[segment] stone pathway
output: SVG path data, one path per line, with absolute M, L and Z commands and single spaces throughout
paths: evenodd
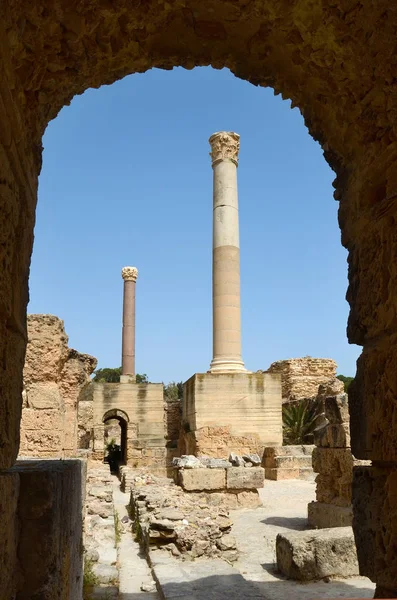
M 335 598 L 373 598 L 375 586 L 369 579 L 362 577 L 343 579 L 334 579 L 327 583 L 323 582 L 301 583 L 284 579 L 277 571 L 276 563 L 275 542 L 278 533 L 285 533 L 289 530 L 300 530 L 309 529 L 307 522 L 307 504 L 315 498 L 315 483 L 310 481 L 289 480 L 285 481 L 275 481 L 265 480 L 265 487 L 259 491 L 264 507 L 253 510 L 246 509 L 230 512 L 234 522 L 232 533 L 236 538 L 241 554 L 238 561 L 234 566 L 260 593 L 260 597 L 265 600 L 284 600 L 289 597 L 298 600 L 305 600 Z
M 128 525 L 123 525 L 123 518 L 128 517 L 127 506 L 129 502 L 130 494 L 120 491 L 120 482 L 115 476 L 113 486 L 113 499 L 115 511 L 118 515 L 120 536 L 117 544 L 118 550 L 119 584 L 119 600 L 158 600 L 159 597 L 156 591 L 152 592 L 146 592 L 141 590 L 142 584 L 150 587 L 153 578 L 145 557 L 141 553 L 139 544 L 135 540 L 131 532 L 130 522 Z
M 319 600 L 333 598 L 373 598 L 374 586 L 368 579 L 361 577 L 304 584 L 286 580 L 276 571 L 275 540 L 279 532 L 307 529 L 307 504 L 315 497 L 315 482 L 293 480 L 277 482 L 266 480 L 264 489 L 260 491 L 263 507 L 258 509 L 242 509 L 230 512 L 234 522 L 232 533 L 236 538 L 241 553 L 238 561 L 232 566 L 220 559 L 199 559 L 191 562 L 178 560 L 167 553 L 159 550 L 150 551 L 151 570 L 131 532 L 131 521 L 127 522 L 129 495 L 120 491 L 119 481 L 115 476 L 112 482 L 114 507 L 118 517 L 120 533 L 117 545 L 117 561 L 119 572 L 119 594 L 115 588 L 102 588 L 94 598 L 128 600 L 282 600 L 289 598 L 296 600 Z M 141 591 L 142 584 L 149 586 L 154 576 L 160 591 Z

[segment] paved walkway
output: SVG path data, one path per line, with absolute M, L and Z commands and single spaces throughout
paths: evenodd
M 295 600 L 305 600 L 335 598 L 373 598 L 375 586 L 369 579 L 362 577 L 343 579 L 334 579 L 327 583 L 320 581 L 305 584 L 287 580 L 277 573 L 276 562 L 275 541 L 278 533 L 285 533 L 289 530 L 300 530 L 309 529 L 307 522 L 307 506 L 310 501 L 315 499 L 315 482 L 291 480 L 277 482 L 266 480 L 264 488 L 260 491 L 263 507 L 258 509 L 233 511 L 230 515 L 234 522 L 232 533 L 236 538 L 241 554 L 238 562 L 234 565 L 247 581 L 253 584 L 265 600 L 284 600 L 288 598 Z
M 150 585 L 153 579 L 150 569 L 145 558 L 141 553 L 139 544 L 135 540 L 132 534 L 130 524 L 123 525 L 123 518 L 128 517 L 127 506 L 129 502 L 129 494 L 120 491 L 120 481 L 115 477 L 113 488 L 113 498 L 115 511 L 118 515 L 120 537 L 118 543 L 119 591 L 119 600 L 158 600 L 159 597 L 156 591 L 152 592 L 146 592 L 141 590 L 141 585 Z

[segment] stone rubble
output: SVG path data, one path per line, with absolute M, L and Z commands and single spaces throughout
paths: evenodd
M 114 514 L 112 487 L 112 477 L 108 466 L 89 468 L 87 472 L 86 507 L 84 545 L 85 551 L 85 561 L 91 563 L 93 573 L 101 584 L 113 584 L 118 581 L 116 538 L 116 526 Z
M 172 462 L 172 466 L 182 469 L 189 469 L 208 468 L 212 469 L 223 468 L 229 468 L 233 466 L 240 467 L 261 466 L 261 459 L 258 454 L 245 454 L 241 456 L 231 452 L 228 459 L 220 458 L 214 458 L 206 456 L 183 455 L 180 457 L 175 457 Z
M 136 535 L 147 552 L 166 552 L 183 560 L 191 560 L 201 557 L 220 558 L 233 563 L 238 557 L 235 538 L 231 535 L 232 521 L 226 504 L 222 500 L 220 493 L 215 500 L 211 495 L 203 493 L 186 493 L 178 486 L 168 479 L 151 477 L 135 472 L 131 486 L 131 498 L 130 505 L 131 515 L 134 520 Z

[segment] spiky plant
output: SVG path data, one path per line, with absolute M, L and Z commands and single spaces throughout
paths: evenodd
M 286 445 L 297 445 L 313 443 L 313 437 L 314 431 L 318 425 L 318 420 L 322 413 L 321 405 L 314 400 L 307 399 L 297 403 L 284 405 L 282 410 L 283 414 L 283 443 Z

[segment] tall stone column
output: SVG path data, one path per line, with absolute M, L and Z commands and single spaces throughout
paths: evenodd
M 241 354 L 240 276 L 239 222 L 238 217 L 237 170 L 240 142 L 240 136 L 233 132 L 217 132 L 210 137 L 211 153 L 213 172 L 213 357 L 210 368 L 210 372 L 246 372 Z
M 136 282 L 138 274 L 138 270 L 134 267 L 124 267 L 122 270 L 122 275 L 124 282 L 123 309 L 122 347 L 122 373 L 120 381 L 125 382 L 135 378 L 135 298 Z

